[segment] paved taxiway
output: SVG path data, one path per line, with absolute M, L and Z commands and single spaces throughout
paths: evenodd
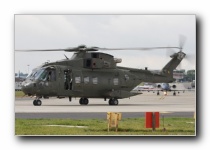
M 123 112 L 123 116 L 132 117 L 139 116 L 140 114 L 144 114 L 144 112 L 153 111 L 157 111 L 162 113 L 171 114 L 175 114 L 175 116 L 192 116 L 196 110 L 196 95 L 195 91 L 186 91 L 185 93 L 181 93 L 174 97 L 172 92 L 168 92 L 168 96 L 157 96 L 156 93 L 148 92 L 144 92 L 143 94 L 139 95 L 130 98 L 123 99 L 119 99 L 119 105 L 113 106 L 108 105 L 108 99 L 106 102 L 102 99 L 89 99 L 89 105 L 80 105 L 78 98 L 74 99 L 73 97 L 72 102 L 68 102 L 68 98 L 60 99 L 54 98 L 46 99 L 42 99 L 42 106 L 33 106 L 33 102 L 34 98 L 15 98 L 15 108 L 16 118 L 76 118 L 100 118 L 100 116 L 106 117 L 106 112 Z

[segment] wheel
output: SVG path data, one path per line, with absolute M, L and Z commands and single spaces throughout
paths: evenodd
M 87 105 L 89 102 L 90 101 L 86 98 L 80 98 L 79 103 L 82 105 Z
M 113 99 L 110 99 L 109 101 L 109 105 L 113 105 Z
M 86 98 L 84 98 L 84 103 L 86 106 L 89 102 L 90 101 Z
M 157 92 L 157 95 L 159 95 L 159 92 Z
M 42 105 L 42 101 L 40 100 L 34 100 L 33 103 L 34 106 L 41 106 Z
M 174 91 L 173 96 L 176 96 L 176 93 Z
M 119 101 L 118 103 L 118 99 L 114 99 L 113 101 L 113 105 L 118 105 Z
M 34 106 L 37 106 L 37 100 L 34 100 L 33 103 Z
M 79 102 L 82 106 L 84 103 L 84 99 L 82 98 L 80 98 Z
M 118 99 L 111 98 L 109 101 L 109 105 L 118 105 L 119 101 L 118 103 Z
M 37 100 L 36 104 L 37 103 L 36 107 L 37 106 L 41 106 L 42 105 L 42 101 L 41 100 Z

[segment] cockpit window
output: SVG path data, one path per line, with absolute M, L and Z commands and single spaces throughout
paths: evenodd
M 32 72 L 30 72 L 26 78 L 34 78 L 37 73 L 37 69 L 33 69 L 35 70 L 32 70 Z
M 40 79 L 41 74 L 44 72 L 44 69 L 41 69 L 37 71 L 34 75 L 35 79 Z
M 46 76 L 47 81 L 55 81 L 56 79 L 56 74 L 55 69 L 50 69 L 46 71 L 48 71 L 47 74 L 47 78 Z
M 56 79 L 56 70 L 53 68 L 45 68 L 47 69 L 42 69 L 38 70 L 33 74 L 34 78 L 39 80 L 46 81 L 55 81 Z
M 46 70 L 44 70 L 40 75 L 39 79 L 42 80 L 44 80 L 45 81 L 47 77 L 48 71 Z
M 32 76 L 33 72 L 30 72 L 27 76 L 26 78 L 28 78 Z

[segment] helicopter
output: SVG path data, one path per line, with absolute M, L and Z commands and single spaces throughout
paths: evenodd
M 41 98 L 47 98 L 52 97 L 63 98 L 68 97 L 71 102 L 73 97 L 79 97 L 79 105 L 88 105 L 89 101 L 89 98 L 101 98 L 105 100 L 109 99 L 108 104 L 111 105 L 118 105 L 119 103 L 118 99 L 126 98 L 137 95 L 138 93 L 132 92 L 132 89 L 138 85 L 142 82 L 146 82 L 161 83 L 159 82 L 169 83 L 174 81 L 173 76 L 173 71 L 180 63 L 186 54 L 182 51 L 182 47 L 153 47 L 145 48 L 141 47 L 137 48 L 110 48 L 88 47 L 84 45 L 79 46 L 70 48 L 62 49 L 29 50 L 14 50 L 18 52 L 49 51 L 56 51 L 75 52 L 70 60 L 65 54 L 66 59 L 54 62 L 46 63 L 32 70 L 31 74 L 29 74 L 25 81 L 22 84 L 22 91 L 27 95 L 36 97 L 32 104 L 35 106 L 41 106 L 42 104 Z M 104 51 L 109 50 L 142 50 L 165 49 L 169 48 L 175 48 L 181 51 L 174 53 L 170 56 L 171 60 L 164 66 L 160 72 L 155 72 L 149 71 L 146 66 L 145 69 L 141 69 L 118 66 L 117 64 L 121 63 L 122 59 L 115 57 L 107 53 L 98 52 L 100 50 Z

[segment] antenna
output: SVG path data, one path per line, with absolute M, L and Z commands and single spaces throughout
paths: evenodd
M 69 59 L 64 53 L 64 55 L 66 58 L 66 59 L 70 60 Z

